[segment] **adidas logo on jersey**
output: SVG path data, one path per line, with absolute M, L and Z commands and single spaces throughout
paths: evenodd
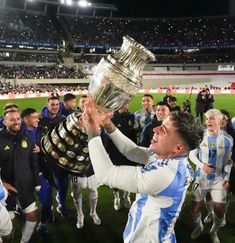
M 11 149 L 10 148 L 7 144 L 4 149 L 4 151 Z

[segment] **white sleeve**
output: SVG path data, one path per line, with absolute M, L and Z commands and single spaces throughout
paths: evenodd
M 102 141 L 100 137 L 95 137 L 89 141 L 88 147 L 91 160 L 96 176 L 99 182 L 108 186 L 135 193 L 144 193 L 152 195 L 163 190 L 172 182 L 175 177 L 175 173 L 167 167 L 160 167 L 156 169 L 148 171 L 142 171 L 140 166 L 117 166 L 113 165 L 110 159 L 103 146 Z
M 232 166 L 233 166 L 233 162 L 231 158 L 232 157 L 233 141 L 232 139 L 232 141 L 228 155 L 226 159 L 226 164 L 224 168 L 224 180 L 230 181 L 229 180 L 230 174 Z
M 138 162 L 136 163 L 146 164 L 151 153 L 149 148 L 143 147 L 136 145 L 133 141 L 128 138 L 123 134 L 121 132 L 119 129 L 116 129 L 113 133 L 109 134 L 109 136 L 114 144 L 123 155 L 131 161 Z
M 198 154 L 198 149 L 193 149 L 195 150 L 191 150 L 189 153 L 189 158 L 191 162 L 195 164 L 198 168 L 202 169 L 204 164 L 203 162 L 199 160 L 197 156 Z

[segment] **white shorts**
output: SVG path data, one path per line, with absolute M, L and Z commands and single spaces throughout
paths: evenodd
M 37 207 L 36 202 L 33 202 L 33 203 L 29 205 L 29 206 L 24 209 L 22 209 L 23 213 L 25 214 L 30 213 L 37 210 Z
M 197 188 L 197 189 L 192 191 L 192 200 L 198 202 L 199 202 L 203 201 L 206 196 L 207 193 L 210 192 L 212 199 L 213 202 L 217 203 L 221 203 L 226 204 L 227 200 L 227 191 L 224 189 L 203 189 Z
M 93 176 L 85 177 L 77 177 L 72 178 L 72 184 L 77 187 L 81 189 L 86 189 L 97 190 L 98 184 L 98 182 L 95 175 L 91 175 Z
M 11 232 L 13 227 L 12 224 L 11 218 L 10 215 L 5 206 L 3 206 L 0 210 L 0 236 L 5 236 L 10 235 Z
M 37 210 L 37 207 L 36 202 L 33 202 L 33 203 L 29 205 L 29 206 L 24 209 L 22 209 L 22 212 L 25 214 L 30 213 Z M 15 214 L 14 211 L 9 211 L 9 212 L 11 219 L 15 218 Z M 19 202 L 17 202 L 20 208 L 22 207 L 20 205 Z

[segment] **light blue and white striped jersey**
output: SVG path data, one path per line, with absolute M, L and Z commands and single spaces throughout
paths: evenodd
M 139 110 L 134 113 L 135 119 L 135 128 L 136 128 L 140 130 L 142 130 L 145 126 L 146 125 L 153 120 L 153 118 L 155 114 L 154 110 L 153 110 L 149 113 L 145 113 L 144 109 L 140 109 L 142 110 Z
M 196 177 L 204 178 L 205 179 L 211 181 L 217 181 L 222 178 L 228 180 L 231 166 L 230 160 L 231 158 L 233 143 L 233 139 L 230 135 L 225 132 L 221 130 L 220 130 L 218 135 L 216 136 L 212 136 L 208 134 L 207 130 L 206 130 L 202 141 L 198 149 L 198 157 L 199 159 L 203 164 L 208 163 L 211 167 L 215 169 L 215 171 L 211 173 L 208 174 L 204 172 L 201 166 L 197 166 L 196 173 Z
M 97 180 L 102 184 L 112 187 L 131 192 L 141 194 L 132 205 L 129 212 L 128 221 L 123 235 L 125 243 L 175 243 L 174 225 L 178 216 L 185 198 L 186 190 L 193 178 L 193 171 L 188 162 L 185 156 L 177 158 L 165 159 L 155 159 L 149 148 L 142 147 L 138 146 L 116 129 L 112 134 L 108 134 L 121 153 L 123 153 L 129 160 L 144 164 L 143 166 L 115 166 L 110 159 L 103 145 L 100 137 L 94 137 L 88 142 L 90 156 Z
M 4 204 L 7 197 L 7 192 L 3 185 L 1 178 L 0 180 L 0 210 L 1 210 Z
M 235 118 L 234 116 L 231 120 L 231 122 L 234 130 L 235 128 Z
M 188 186 L 193 178 L 194 174 L 192 169 L 187 162 L 184 157 L 172 159 L 156 160 L 142 168 L 142 173 L 157 170 L 161 167 L 165 167 L 166 171 L 165 176 L 172 179 L 171 183 L 161 191 L 156 193 L 153 195 L 143 194 L 133 203 L 129 213 L 128 221 L 123 236 L 125 243 L 133 242 L 136 243 L 140 243 L 144 242 L 149 243 L 172 243 L 176 242 L 174 227 L 176 220 L 181 210 L 182 204 L 183 204 Z

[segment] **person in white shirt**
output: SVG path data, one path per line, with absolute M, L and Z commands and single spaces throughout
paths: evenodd
M 10 215 L 5 206 L 5 201 L 8 195 L 8 193 L 4 186 L 3 185 L 1 178 L 0 179 L 0 242 L 7 243 L 7 242 L 11 242 L 11 232 L 13 227 Z
M 203 140 L 198 148 L 190 152 L 189 157 L 191 161 L 197 165 L 196 176 L 193 187 L 192 209 L 193 221 L 195 222 L 196 226 L 194 230 L 191 234 L 191 238 L 194 239 L 198 238 L 204 228 L 201 219 L 201 212 L 200 214 L 201 203 L 209 191 L 212 197 L 214 213 L 213 224 L 210 232 L 211 238 L 213 243 L 219 243 L 220 241 L 217 234 L 218 229 L 221 227 L 224 216 L 227 196 L 227 190 L 229 187 L 229 177 L 232 164 L 231 158 L 233 143 L 232 137 L 224 131 L 220 130 L 223 115 L 218 109 L 212 109 L 207 111 L 205 115 L 207 128 L 205 131 Z
M 85 110 L 82 116 L 83 123 L 87 131 L 89 139 L 89 153 L 96 176 L 99 182 L 106 185 L 135 193 L 140 193 L 140 197 L 133 203 L 130 210 L 127 224 L 123 236 L 125 243 L 129 242 L 142 243 L 165 243 L 176 242 L 174 227 L 177 218 L 179 214 L 186 195 L 186 191 L 192 179 L 192 170 L 188 163 L 187 158 L 189 150 L 196 148 L 199 144 L 203 135 L 203 131 L 199 123 L 193 118 L 191 114 L 174 112 L 169 115 L 163 122 L 161 126 L 154 128 L 154 135 L 150 147 L 146 148 L 138 146 L 119 131 L 110 120 L 111 113 L 99 113 L 95 108 L 95 104 L 89 95 L 88 101 L 85 105 Z M 100 124 L 104 127 L 112 140 L 122 154 L 123 153 L 129 160 L 144 164 L 141 166 L 115 166 L 111 161 L 102 143 L 100 136 Z M 149 159 L 155 153 L 156 160 L 149 160 Z

